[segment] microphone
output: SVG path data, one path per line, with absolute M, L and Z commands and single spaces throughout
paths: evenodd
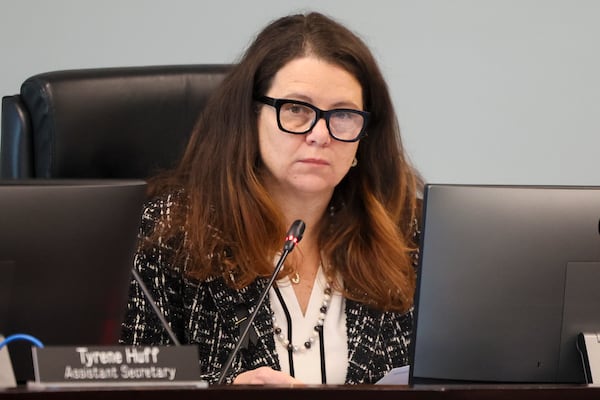
M 179 341 L 166 320 L 163 314 L 157 305 L 151 294 L 139 275 L 136 269 L 132 268 L 133 277 L 141 288 L 146 299 L 151 306 L 155 314 L 159 319 L 164 329 L 165 329 L 173 343 L 177 346 L 181 345 Z
M 282 267 L 284 262 L 288 255 L 302 239 L 305 228 L 305 223 L 301 220 L 295 220 L 290 227 L 286 236 L 281 255 L 269 280 L 261 295 L 240 336 L 233 350 L 230 354 L 220 373 L 218 384 L 222 384 L 232 364 L 235 357 L 239 351 L 249 332 L 252 324 L 256 316 L 264 301 L 269 290 L 272 286 L 275 279 L 279 273 Z

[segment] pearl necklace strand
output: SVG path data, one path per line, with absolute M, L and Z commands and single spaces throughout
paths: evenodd
M 330 284 L 328 282 L 324 290 L 322 303 L 320 309 L 320 313 L 316 323 L 311 334 L 301 347 L 290 342 L 282 332 L 281 328 L 277 322 L 274 313 L 271 311 L 272 324 L 275 335 L 278 340 L 288 351 L 294 352 L 303 352 L 309 350 L 316 341 L 320 331 L 322 331 L 326 314 L 328 310 L 332 292 Z

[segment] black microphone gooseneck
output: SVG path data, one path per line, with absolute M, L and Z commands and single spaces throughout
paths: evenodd
M 133 277 L 136 281 L 142 290 L 148 302 L 152 307 L 155 314 L 159 319 L 163 327 L 166 331 L 174 344 L 177 346 L 181 345 L 179 341 L 166 320 L 163 314 L 157 305 L 145 284 L 143 282 L 136 269 L 132 268 Z
M 260 297 L 251 315 L 234 348 L 222 369 L 219 377 L 218 384 L 222 384 L 232 364 L 235 357 L 239 351 L 248 334 L 252 324 L 256 316 L 264 301 L 269 290 L 272 286 L 274 281 L 282 268 L 284 262 L 288 255 L 302 238 L 305 228 L 305 223 L 301 220 L 295 220 L 288 230 L 283 248 L 282 253 L 269 280 Z

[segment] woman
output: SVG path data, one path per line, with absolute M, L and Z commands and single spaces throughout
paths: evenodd
M 258 36 L 210 100 L 199 119 L 179 167 L 152 182 L 152 197 L 144 211 L 136 266 L 180 342 L 198 344 L 202 378 L 210 382 L 275 384 L 280 383 L 374 383 L 392 368 L 407 364 L 412 321 L 411 309 L 415 284 L 416 240 L 420 178 L 403 153 L 397 121 L 387 86 L 369 49 L 356 35 L 335 21 L 318 13 L 283 17 L 271 23 Z M 121 342 L 129 344 L 169 344 L 169 338 L 134 280 Z M 307 224 L 302 240 L 290 254 L 251 327 L 250 340 L 235 358 L 229 371 L 221 378 L 221 370 L 239 338 L 244 319 L 252 312 L 277 263 L 289 225 L 298 218 Z

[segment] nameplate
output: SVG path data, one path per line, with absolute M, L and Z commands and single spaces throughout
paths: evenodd
M 178 346 L 120 346 L 47 346 L 42 348 L 32 347 L 32 354 L 36 384 L 49 384 L 61 386 L 73 386 L 106 385 L 119 386 L 138 385 L 142 384 L 207 386 L 207 382 L 200 380 L 200 372 L 197 346 L 192 345 Z

